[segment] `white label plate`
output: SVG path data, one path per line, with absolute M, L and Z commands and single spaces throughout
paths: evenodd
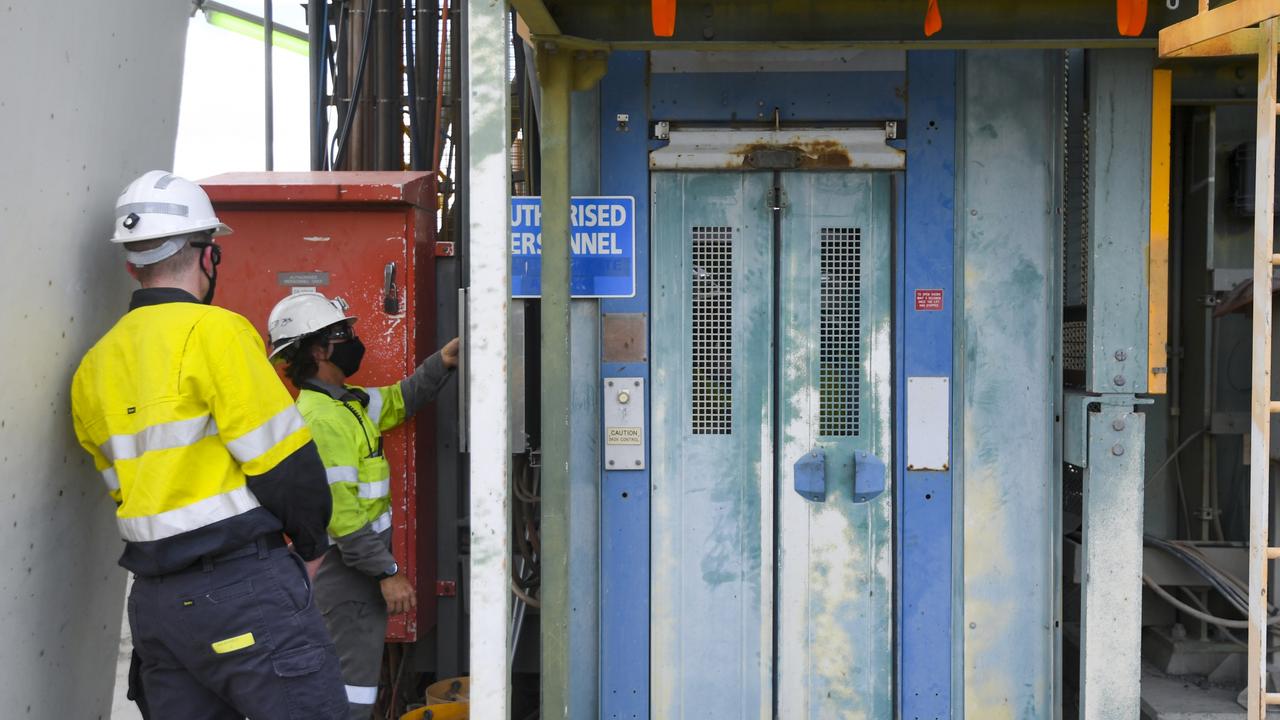
M 907 377 L 907 439 L 907 469 L 911 471 L 948 471 L 950 463 L 950 427 L 951 419 L 949 385 L 949 377 Z

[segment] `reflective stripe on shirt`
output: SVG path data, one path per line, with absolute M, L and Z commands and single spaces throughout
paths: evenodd
M 135 459 L 147 452 L 190 446 L 218 432 L 217 425 L 209 415 L 203 415 L 198 417 L 156 424 L 130 435 L 113 435 L 100 448 L 109 462 L 114 463 L 121 460 Z
M 327 481 L 331 485 L 338 483 L 354 483 L 358 482 L 358 472 L 357 468 L 349 466 L 337 466 L 326 468 Z
M 384 401 L 381 388 L 370 388 L 368 393 L 369 397 L 369 402 L 366 411 L 375 428 L 380 426 L 380 422 L 383 409 Z
M 388 497 L 390 490 L 390 484 L 389 480 L 381 480 L 383 481 L 358 483 L 358 497 L 365 499 L 374 499 Z
M 228 448 L 232 454 L 240 463 L 245 464 L 267 453 L 279 443 L 304 426 L 302 418 L 295 406 L 290 405 L 273 416 L 260 426 L 227 443 Z
M 209 497 L 179 508 L 147 516 L 118 518 L 118 527 L 123 538 L 128 541 L 141 542 L 160 540 L 193 530 L 236 516 L 260 506 L 256 498 L 246 485 L 230 491 Z

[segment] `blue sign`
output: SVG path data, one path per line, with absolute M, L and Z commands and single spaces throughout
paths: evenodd
M 571 265 L 570 293 L 573 297 L 592 298 L 632 298 L 636 292 L 635 267 L 635 203 L 633 197 L 573 197 L 570 205 Z M 511 214 L 512 296 L 518 298 L 535 298 L 541 295 L 541 199 L 537 197 L 511 197 Z

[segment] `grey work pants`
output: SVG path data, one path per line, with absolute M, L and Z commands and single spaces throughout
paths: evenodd
M 261 540 L 240 550 L 163 577 L 137 577 L 128 600 L 128 616 L 140 665 L 140 675 L 151 717 L 161 720 L 323 720 L 339 720 L 345 713 L 338 660 L 313 597 L 301 560 L 284 547 L 271 547 Z
M 369 720 L 377 695 L 387 623 L 386 605 L 380 601 L 373 602 L 349 601 L 339 603 L 324 612 L 324 620 L 335 643 L 341 666 L 351 720 Z M 376 584 L 376 579 L 365 577 L 364 581 Z

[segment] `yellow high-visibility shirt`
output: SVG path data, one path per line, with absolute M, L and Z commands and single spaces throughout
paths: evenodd
M 287 531 L 303 558 L 317 556 L 326 546 L 324 535 L 331 507 L 324 472 L 311 437 L 289 395 L 268 362 L 261 339 L 246 318 L 224 309 L 202 304 L 185 291 L 169 288 L 137 290 L 128 312 L 84 357 L 72 381 L 72 413 L 77 438 L 96 464 L 117 506 L 118 528 L 127 545 L 120 564 L 140 575 L 159 575 L 187 567 L 201 558 L 245 545 L 263 534 Z

